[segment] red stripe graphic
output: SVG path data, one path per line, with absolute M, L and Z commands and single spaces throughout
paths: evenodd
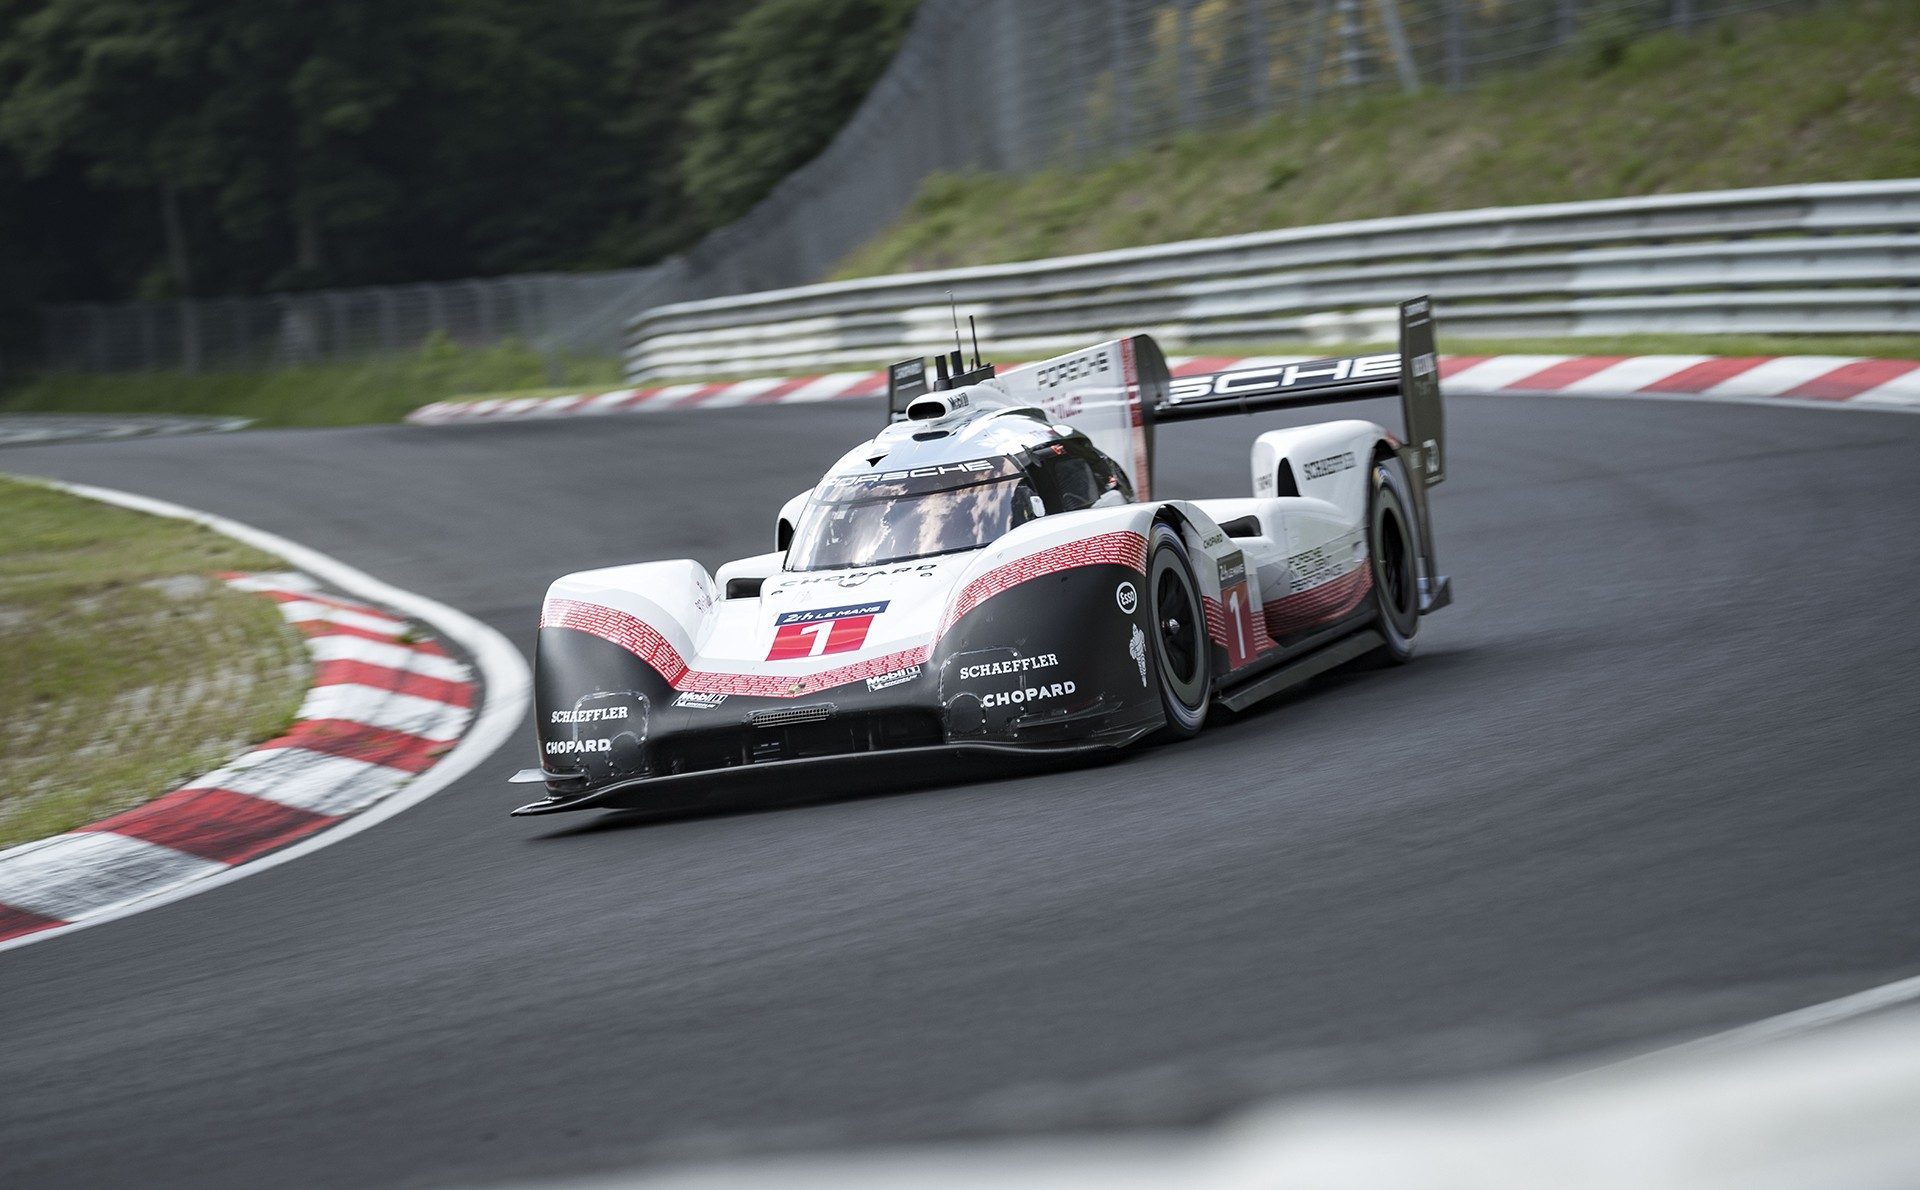
M 1305 591 L 1295 593 L 1265 604 L 1263 609 L 1269 635 L 1278 638 L 1338 620 L 1356 609 L 1372 590 L 1371 567 L 1363 565 L 1340 577 Z
M 82 831 L 118 833 L 222 863 L 239 864 L 321 829 L 337 819 L 259 797 L 220 789 L 188 789 L 169 794 L 141 807 L 85 827 Z
M 1224 648 L 1227 644 L 1225 611 L 1219 601 L 1213 597 L 1202 595 L 1203 612 L 1208 634 L 1213 643 Z
M 1591 376 L 1628 358 L 1623 356 L 1589 356 L 1577 357 L 1560 362 L 1504 386 L 1508 389 L 1554 391 Z
M 1642 387 L 1637 391 L 1672 393 L 1699 393 L 1766 362 L 1768 357 L 1718 357 L 1690 366 Z
M 934 642 L 815 673 L 772 674 L 693 671 L 670 642 L 652 626 L 624 611 L 576 600 L 551 599 L 543 606 L 540 626 L 583 631 L 626 649 L 651 667 L 676 690 L 776 698 L 798 697 L 926 662 Z M 1119 564 L 1144 572 L 1145 539 L 1137 533 L 1120 531 L 1043 550 L 1001 566 L 967 584 L 935 637 L 935 641 L 954 623 L 985 600 L 1025 581 L 1066 570 L 1089 565 Z
M 0 904 L 0 942 L 67 924 L 63 920 L 46 917 L 8 905 Z
M 1145 536 L 1129 531 L 1117 531 L 1043 550 L 998 567 L 975 579 L 964 588 L 942 627 L 941 633 L 987 599 L 1011 587 L 1038 577 L 1077 567 L 1103 564 L 1120 565 L 1144 573 L 1146 544 Z
M 1876 359 L 1866 359 L 1847 364 L 1805 382 L 1781 395 L 1785 397 L 1831 401 L 1844 401 L 1914 371 L 1920 365 L 1912 361 Z
M 464 708 L 473 706 L 473 688 L 470 683 L 439 678 L 354 660 L 334 660 L 320 663 L 315 668 L 314 685 L 357 684 L 433 700 Z

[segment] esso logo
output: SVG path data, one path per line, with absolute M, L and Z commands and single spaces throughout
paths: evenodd
M 1115 596 L 1117 605 L 1123 613 L 1131 615 L 1136 611 L 1138 604 L 1138 595 L 1135 586 L 1130 582 L 1123 582 L 1117 587 Z

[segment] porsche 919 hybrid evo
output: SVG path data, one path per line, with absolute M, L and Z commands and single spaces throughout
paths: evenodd
M 1154 340 L 1140 334 L 1002 372 L 952 351 L 929 385 L 924 358 L 889 369 L 889 423 L 778 511 L 774 550 L 708 571 L 692 559 L 647 562 L 569 574 L 552 583 L 541 610 L 535 681 L 540 764 L 514 780 L 544 783 L 548 794 L 515 814 L 644 806 L 668 788 L 761 768 L 802 768 L 850 758 L 962 752 L 1076 753 L 1198 733 L 1215 703 L 1235 710 L 1369 651 L 1399 662 L 1411 657 L 1420 617 L 1450 602 L 1450 584 L 1436 569 L 1426 491 L 1445 477 L 1443 414 L 1429 300 L 1401 305 L 1399 352 L 1277 364 L 1173 380 Z M 1342 420 L 1260 433 L 1251 446 L 1251 496 L 1187 501 L 1155 496 L 1152 471 L 1156 422 L 1393 395 L 1402 401 L 1404 441 L 1372 421 Z

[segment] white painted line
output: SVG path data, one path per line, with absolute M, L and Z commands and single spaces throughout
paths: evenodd
M 445 702 L 352 683 L 338 683 L 313 686 L 297 712 L 300 720 L 344 720 L 439 741 L 449 741 L 457 737 L 469 717 L 468 710 Z
M 296 747 L 260 749 L 247 754 L 233 764 L 207 774 L 187 784 L 186 789 L 221 789 L 253 796 L 316 813 L 335 816 L 351 813 L 388 795 L 411 778 L 410 772 L 371 762 L 326 754 Z
M 1751 1046 L 1819 1029 L 1886 1009 L 1920 1001 L 1920 975 L 1886 984 L 1749 1023 L 1612 1064 L 1604 1069 L 1670 1056 Z
M 1564 385 L 1559 391 L 1570 394 L 1621 392 L 1633 392 L 1705 361 L 1712 357 L 1697 355 L 1647 355 L 1627 358 L 1580 380 Z
M 332 586 L 426 624 L 436 634 L 461 646 L 473 659 L 484 686 L 484 703 L 468 730 L 443 758 L 394 794 L 357 815 L 288 847 L 234 868 L 217 865 L 218 871 L 100 913 L 86 920 L 0 942 L 0 951 L 45 941 L 204 892 L 300 858 L 369 829 L 422 802 L 458 780 L 516 736 L 529 704 L 532 677 L 519 651 L 501 634 L 458 609 L 397 587 L 309 547 L 243 523 L 157 499 L 104 488 L 37 479 L 24 480 L 137 511 L 197 523 L 275 555 Z M 32 911 L 29 903 L 0 900 Z
M 468 681 L 470 676 L 465 667 L 453 659 L 395 643 L 388 643 L 345 634 L 325 634 L 309 638 L 306 643 L 310 654 L 317 663 L 336 661 L 358 662 L 450 681 Z
M 85 831 L 65 834 L 0 853 L 0 902 L 49 918 L 71 920 L 125 905 L 182 882 L 193 881 L 225 870 L 227 865 L 121 834 Z
M 1496 390 L 1574 357 L 1563 355 L 1500 355 L 1484 361 L 1445 378 L 1442 382 L 1443 392 L 1450 388 L 1465 390 Z
M 1859 362 L 1860 357 L 1814 356 L 1786 356 L 1768 360 L 1705 390 L 1704 396 L 1776 396 L 1846 365 Z

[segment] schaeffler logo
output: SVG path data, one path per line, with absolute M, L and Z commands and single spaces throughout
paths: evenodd
M 1138 597 L 1136 589 L 1132 583 L 1123 581 L 1117 588 L 1115 596 L 1117 605 L 1122 612 L 1129 615 L 1134 613 L 1138 605 Z

